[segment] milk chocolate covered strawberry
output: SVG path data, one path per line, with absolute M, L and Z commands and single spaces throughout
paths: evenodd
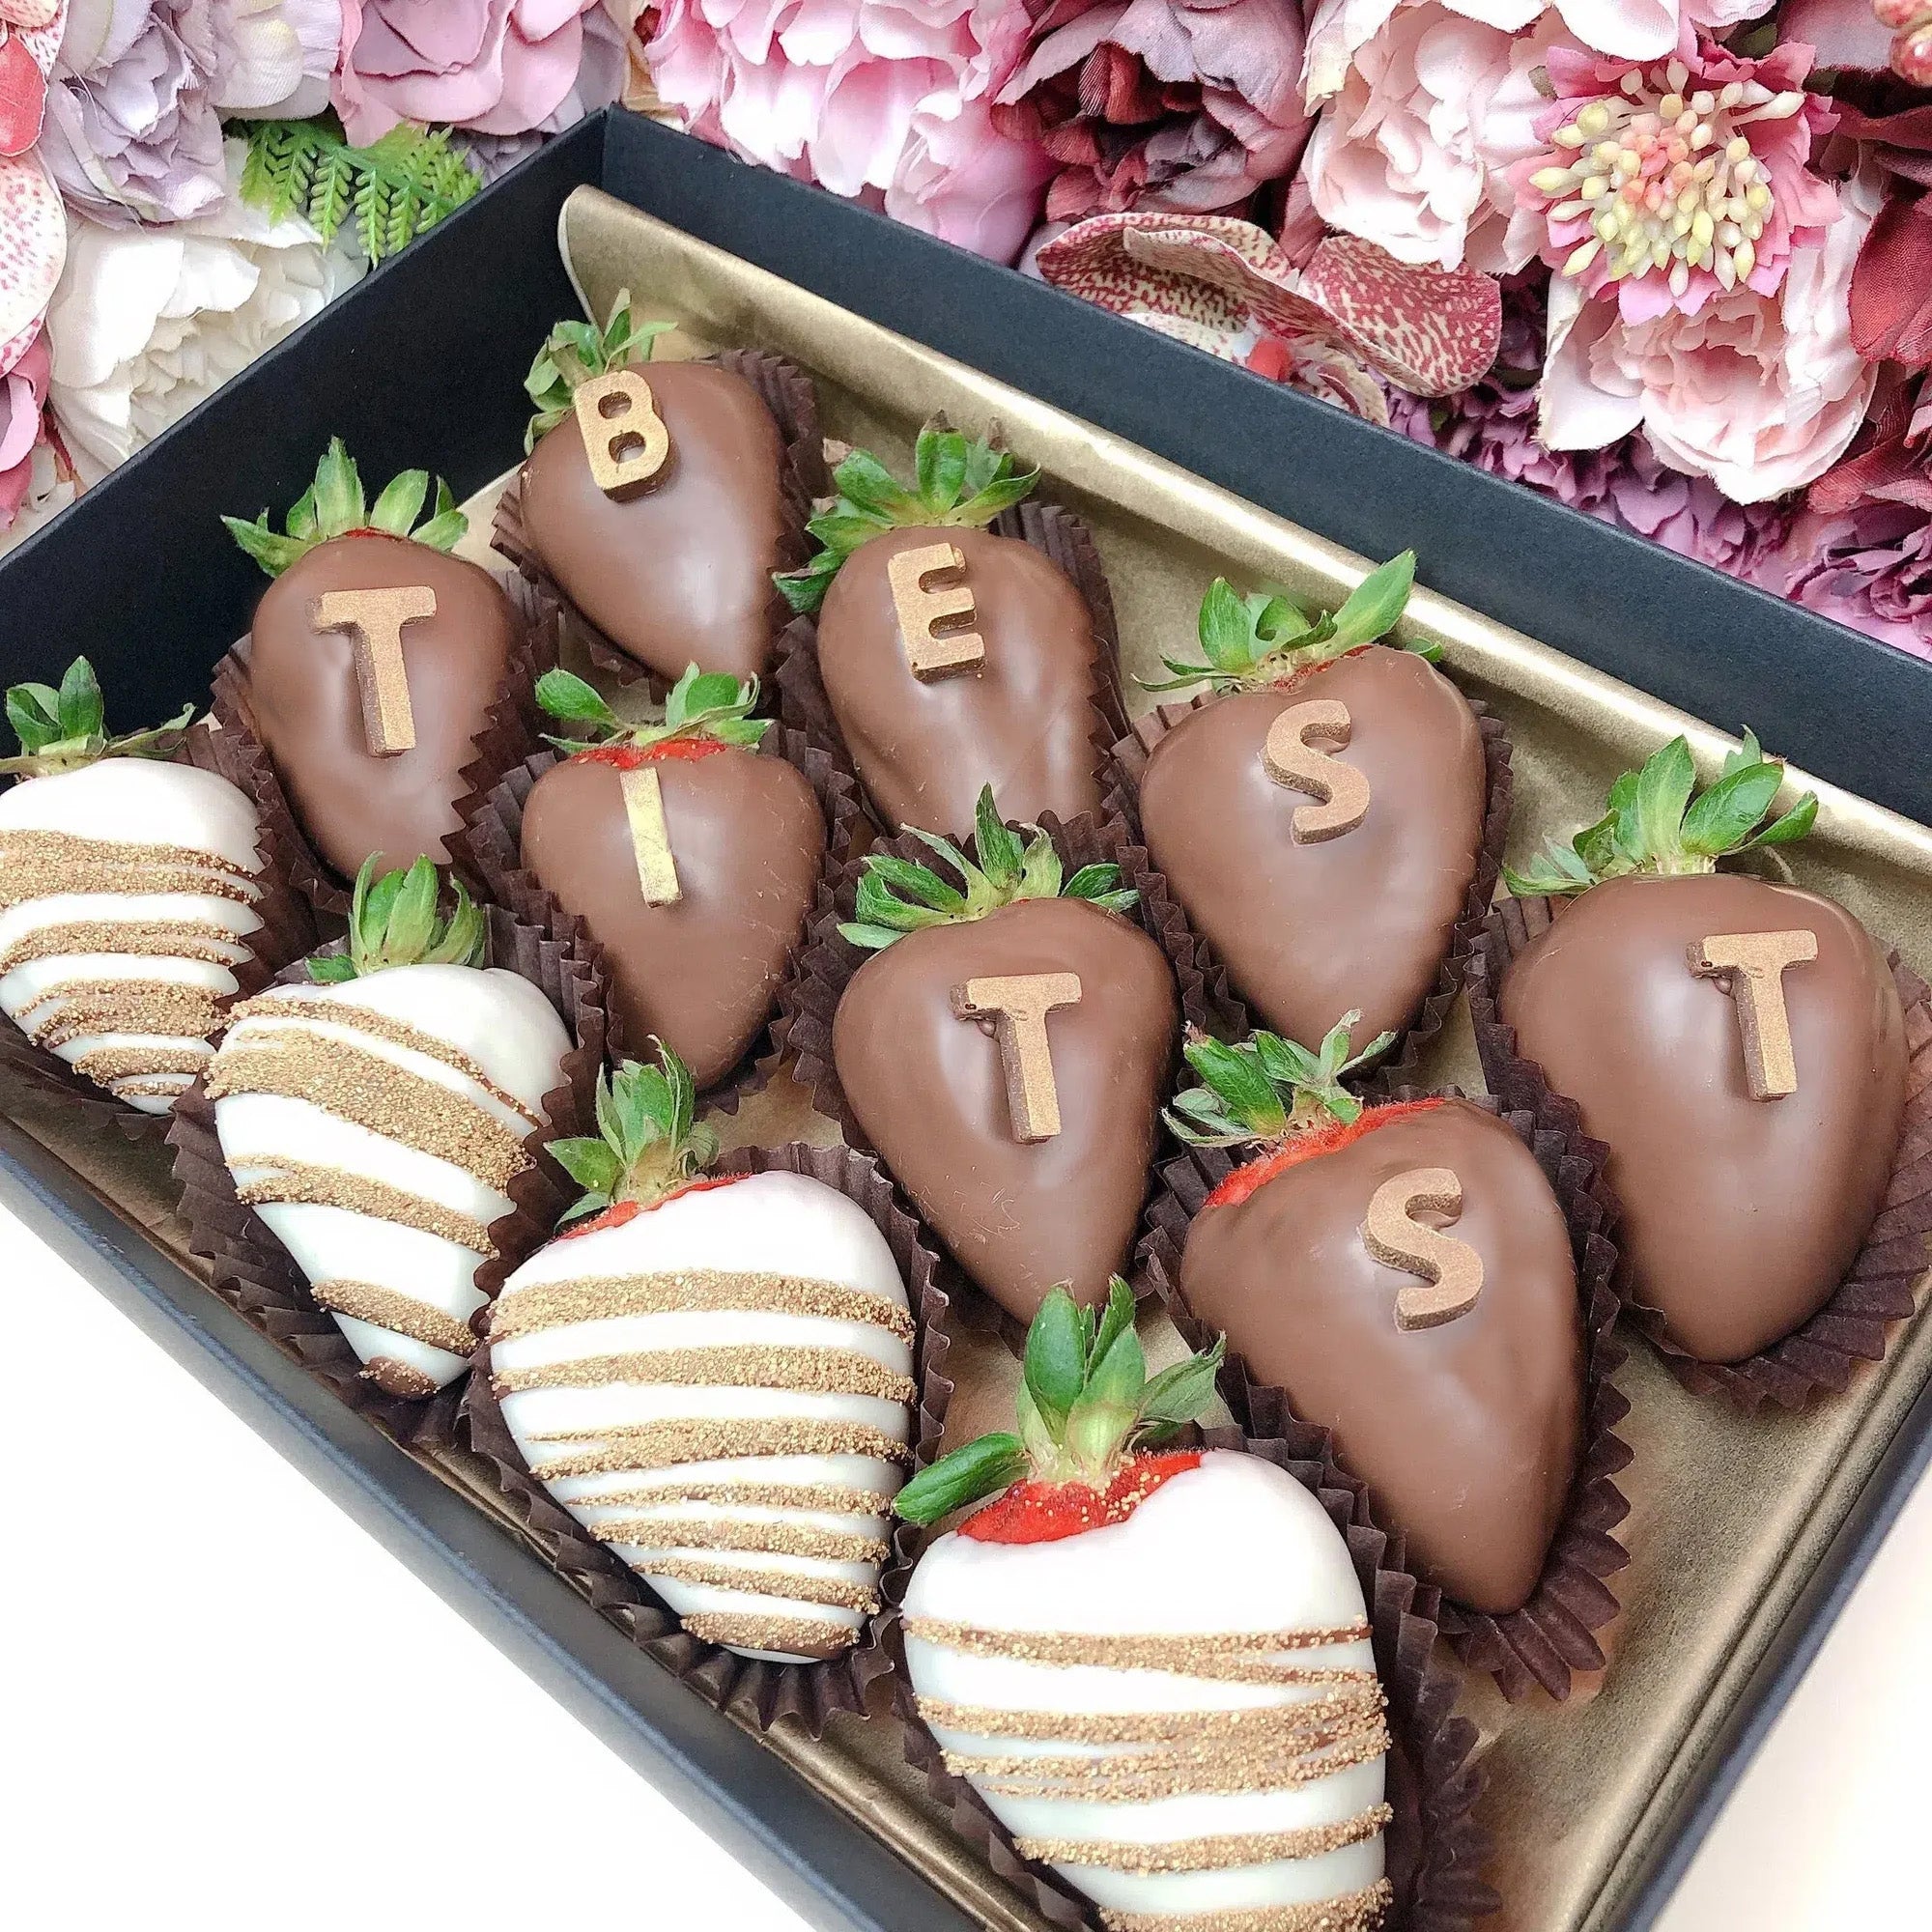
M 1688 745 L 1677 737 L 1612 787 L 1605 816 L 1508 880 L 1517 895 L 1551 896 L 1555 919 L 1502 973 L 1498 1008 L 1520 1054 L 1580 1107 L 1583 1128 L 1611 1147 L 1608 1176 L 1624 1209 L 1618 1234 L 1636 1298 L 1662 1315 L 1670 1342 L 1698 1361 L 1736 1364 L 1792 1333 L 1826 1304 L 1849 1268 L 1885 1197 L 1900 1135 L 1908 1055 L 1900 999 L 1884 952 L 1846 908 L 1815 894 L 1755 876 L 1718 871 L 1721 859 L 1800 839 L 1817 815 L 1812 794 L 1777 814 L 1782 770 L 1748 734 L 1716 781 L 1700 789 Z
M 1342 1079 L 1387 1043 L 1379 1038 L 1350 1059 L 1351 1012 L 1313 1051 L 1265 1031 L 1236 1046 L 1197 1037 L 1183 1051 L 1202 1083 L 1178 1094 L 1169 1124 L 1189 1145 L 1249 1150 L 1253 1154 L 1211 1192 L 1188 1230 L 1179 1287 L 1189 1312 L 1226 1336 L 1257 1381 L 1285 1388 L 1298 1416 L 1332 1432 L 1339 1461 L 1367 1484 L 1422 1575 L 1459 1604 L 1494 1616 L 1520 1610 L 1535 1589 L 1576 1472 L 1582 1434 L 1583 1352 L 1571 1240 L 1563 1213 L 1534 1154 L 1497 1116 L 1453 1096 L 1365 1106 Z
M 750 679 L 764 673 L 784 606 L 771 586 L 786 534 L 780 426 L 745 377 L 715 362 L 652 362 L 653 340 L 672 324 L 633 320 L 628 293 L 620 293 L 604 327 L 570 321 L 555 327 L 533 364 L 526 385 L 536 406 L 518 486 L 526 538 L 564 594 L 620 651 L 668 680 L 693 661 L 704 671 Z
M 996 772 L 1006 809 L 1028 822 L 1048 811 L 1069 818 L 1099 806 L 1098 758 L 1093 739 L 1100 646 L 1086 599 L 1054 561 L 1021 539 L 994 535 L 984 526 L 1031 493 L 1038 477 L 985 442 L 932 426 L 918 438 L 916 485 L 906 488 L 870 453 L 854 450 L 835 470 L 838 500 L 808 526 L 822 548 L 806 569 L 778 581 L 798 611 L 818 611 L 817 668 L 857 775 L 885 824 L 956 834 L 969 826 L 985 774 Z
M 1015 1433 L 985 1436 L 923 1470 L 898 1494 L 899 1514 L 923 1523 L 989 1495 L 992 1499 L 923 1553 L 903 1598 L 906 1661 L 920 1715 L 941 1747 L 948 1771 L 969 1780 L 1027 1857 L 1048 1864 L 1099 1907 L 1100 1923 L 1119 1932 L 1272 1927 L 1374 1932 L 1392 1901 L 1383 1870 L 1384 1763 L 1389 1738 L 1362 1594 L 1347 1546 L 1317 1498 L 1288 1472 L 1246 1453 L 1159 1448 L 1212 1398 L 1217 1350 L 1147 1378 L 1126 1285 L 1116 1280 L 1103 1317 L 1054 1292 L 1029 1332 Z
M 1414 571 L 1407 553 L 1372 574 L 1335 613 L 1312 617 L 1280 594 L 1242 597 L 1217 579 L 1200 608 L 1199 634 L 1205 665 L 1167 660 L 1175 688 L 1207 680 L 1213 691 L 1156 739 L 1140 781 L 1138 810 L 1148 848 L 1195 925 L 1224 962 L 1235 989 L 1268 1025 L 1293 1037 L 1317 1037 L 1343 1009 L 1359 1009 L 1370 1034 L 1406 1029 L 1435 982 L 1478 871 L 1486 813 L 1487 771 L 1481 729 L 1466 700 L 1422 653 L 1375 642 L 1400 619 Z
M 402 472 L 369 505 L 355 466 L 336 438 L 278 534 L 265 513 L 253 524 L 223 518 L 235 540 L 274 580 L 253 618 L 242 693 L 248 723 L 268 753 L 300 823 L 323 859 L 347 879 L 373 858 L 381 870 L 407 867 L 420 856 L 443 864 L 465 784 L 461 777 L 509 666 L 520 628 L 516 613 L 496 579 L 482 567 L 447 554 L 468 525 L 439 479 L 432 517 L 418 525 L 431 481 L 420 469 Z
M 622 722 L 594 689 L 567 671 L 550 671 L 537 684 L 538 701 L 573 734 L 552 740 L 569 755 L 539 777 L 522 810 L 521 862 L 603 947 L 614 1011 L 629 1041 L 659 1036 L 707 1089 L 733 1069 L 766 1024 L 776 992 L 798 947 L 825 858 L 828 829 L 813 788 L 795 765 L 757 750 L 770 723 L 750 718 L 757 686 L 691 666 L 671 690 L 661 717 L 641 724 Z
M 867 856 L 845 938 L 874 953 L 855 972 L 837 1009 L 831 1050 L 850 1113 L 971 1277 L 1015 1320 L 1029 1320 L 1055 1282 L 1068 1282 L 1081 1302 L 1096 1301 L 1126 1256 L 1143 1197 L 1180 1015 L 1173 974 L 1161 951 L 1125 914 L 1135 901 L 1113 865 L 1090 865 L 1068 877 L 1048 835 L 1030 827 L 1023 838 L 1001 822 L 989 788 L 979 797 L 976 861 L 937 836 L 922 835 L 958 879 L 883 852 Z

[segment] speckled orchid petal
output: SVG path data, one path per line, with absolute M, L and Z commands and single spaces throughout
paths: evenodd
M 50 301 L 66 258 L 67 228 L 59 193 L 33 153 L 14 157 L 0 157 L 0 341 L 10 344 L 36 325 Z
M 1301 288 L 1370 351 L 1370 358 L 1387 378 L 1414 394 L 1431 397 L 1454 394 L 1477 381 L 1494 361 L 1500 339 L 1502 313 L 1499 286 L 1492 277 L 1466 270 L 1445 270 L 1401 264 L 1374 244 L 1353 237 L 1332 236 L 1320 244 L 1302 275 Z

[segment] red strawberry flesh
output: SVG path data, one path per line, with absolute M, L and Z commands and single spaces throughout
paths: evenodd
M 1431 1097 L 1366 1109 L 1352 1123 L 1335 1122 L 1331 1125 L 1297 1133 L 1281 1146 L 1231 1173 L 1209 1195 L 1203 1207 L 1216 1207 L 1242 1203 L 1273 1178 L 1296 1164 L 1339 1151 L 1391 1122 L 1443 1105 L 1441 1098 Z
M 1080 1482 L 1054 1483 L 1027 1482 L 1014 1485 L 960 1525 L 960 1534 L 980 1541 L 1019 1545 L 1056 1541 L 1124 1521 L 1145 1499 L 1171 1478 L 1199 1466 L 1200 1451 L 1178 1451 L 1130 1457 L 1104 1490 Z

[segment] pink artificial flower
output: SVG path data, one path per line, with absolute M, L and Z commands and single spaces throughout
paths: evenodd
M 645 54 L 659 98 L 686 128 L 753 161 L 867 202 L 943 238 L 1006 262 L 1015 258 L 1035 223 L 1053 161 L 1037 150 L 1002 136 L 990 122 L 990 99 L 1011 74 L 1024 46 L 1028 19 L 1022 0 L 909 0 L 902 7 L 878 0 L 668 0 Z
M 1749 504 L 1780 497 L 1820 477 L 1844 453 L 1861 429 L 1878 372 L 1859 356 L 1850 335 L 1849 292 L 1854 264 L 1879 207 L 1879 191 L 1862 176 L 1845 185 L 1839 213 L 1818 245 L 1794 253 L 1776 295 L 1766 297 L 1744 285 L 1713 297 L 1694 316 L 1675 307 L 1636 324 L 1625 320 L 1615 299 L 1587 298 L 1575 278 L 1559 277 L 1552 283 L 1540 436 L 1553 449 L 1598 448 L 1642 426 L 1662 461 L 1689 474 L 1708 476 L 1733 500 Z
M 1932 658 L 1932 516 L 1906 504 L 1874 500 L 1840 516 L 1826 516 L 1808 510 L 1800 518 L 1784 553 L 1793 566 L 1781 593 L 1796 603 L 1921 658 Z
M 0 381 L 0 532 L 12 526 L 32 486 L 35 449 L 45 440 L 46 426 L 44 411 L 52 358 L 45 336 L 42 331 Z
M 342 0 L 342 55 L 331 95 L 351 142 L 366 146 L 405 120 L 448 124 L 483 134 L 507 135 L 556 130 L 584 111 L 574 91 L 585 41 L 582 15 L 599 4 L 594 0 Z
M 1715 42 L 1700 40 L 1691 55 L 1635 68 L 1552 45 L 1545 63 L 1555 99 L 1536 123 L 1542 151 L 1511 170 L 1518 201 L 1542 226 L 1542 258 L 1594 298 L 1613 285 L 1626 322 L 1640 323 L 1674 305 L 1693 315 L 1712 297 L 1743 283 L 1762 297 L 1776 293 L 1794 250 L 1816 248 L 1837 211 L 1834 190 L 1806 165 L 1836 116 L 1828 100 L 1804 89 L 1812 49 L 1786 43 L 1759 62 L 1734 58 Z

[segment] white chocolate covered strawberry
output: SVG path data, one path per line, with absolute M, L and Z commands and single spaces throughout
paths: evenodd
M 1197 1356 L 1147 1380 L 1126 1286 L 1118 1281 L 1098 1324 L 1056 1290 L 1030 1331 L 1017 1435 L 983 1437 L 922 1472 L 899 1495 L 899 1513 L 922 1522 L 1004 1487 L 1003 1494 L 923 1552 L 904 1598 L 905 1655 L 920 1712 L 953 1773 L 969 1779 L 1028 1857 L 1046 1863 L 1094 1902 L 1109 1932 L 1363 1932 L 1381 1923 L 1391 1896 L 1383 1872 L 1385 1720 L 1361 1592 L 1347 1547 L 1315 1496 L 1276 1465 L 1243 1453 L 1143 1450 L 1207 1406 L 1219 1354 Z
M 9 689 L 6 705 L 22 752 L 0 765 L 22 779 L 0 797 L 0 1009 L 33 1040 L 140 1112 L 164 1115 L 208 1061 L 223 1004 L 239 990 L 234 969 L 251 960 L 250 935 L 260 929 L 260 832 L 254 807 L 241 790 L 214 773 L 159 759 L 189 722 L 188 711 L 156 730 L 116 739 L 105 734 L 100 691 L 86 658 L 72 664 L 60 689 L 29 684 Z
M 557 1085 L 571 1037 L 542 990 L 516 973 L 483 966 L 488 936 L 482 915 L 458 885 L 454 911 L 439 914 L 437 869 L 424 861 L 376 880 L 369 866 L 356 882 L 347 952 L 309 961 L 313 983 L 277 984 L 240 1006 L 205 1078 L 222 1151 L 239 1190 L 291 1255 L 379 1386 L 394 1395 L 424 1398 L 464 1372 L 474 1344 L 469 1318 L 487 1298 L 473 1281 L 479 1264 L 496 1254 L 489 1228 L 513 1208 L 507 1184 L 532 1161 L 523 1143 L 545 1123 L 542 1101 Z
M 663 1070 L 629 1063 L 600 1089 L 598 1113 L 605 1139 L 554 1142 L 552 1151 L 589 1191 L 578 1208 L 602 1210 L 526 1262 L 508 1281 L 491 1315 L 489 1369 L 507 1427 L 531 1471 L 589 1532 L 648 1581 L 693 1634 L 753 1658 L 802 1663 L 850 1649 L 876 1608 L 893 1498 L 909 1457 L 914 1327 L 904 1285 L 884 1235 L 857 1203 L 812 1178 L 778 1171 L 705 1180 L 716 1136 L 695 1123 L 693 1080 L 675 1055 L 662 1049 Z

